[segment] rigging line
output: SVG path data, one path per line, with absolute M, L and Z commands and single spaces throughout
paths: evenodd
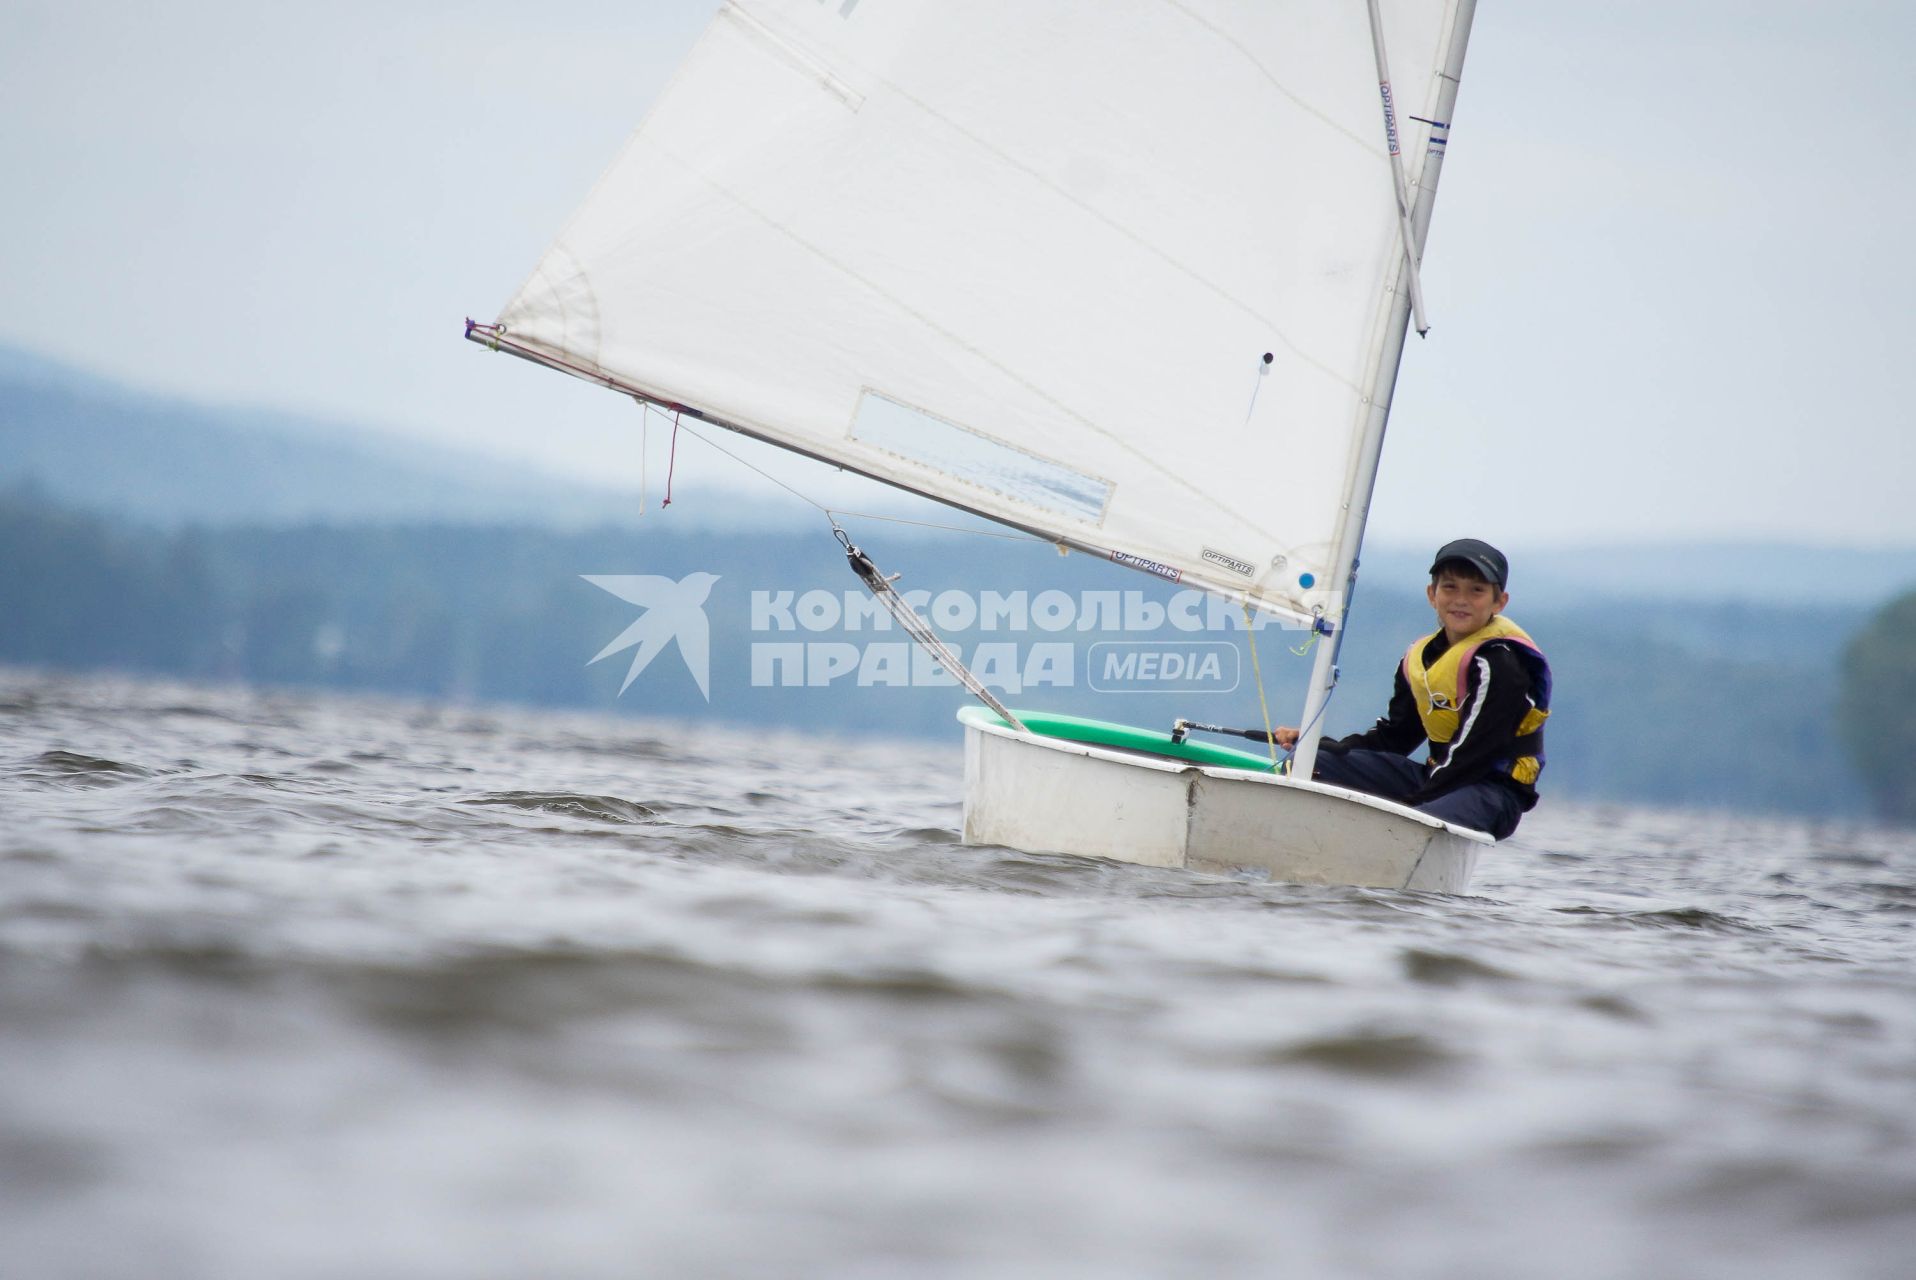
M 989 529 L 982 529 L 909 519 L 902 517 L 834 508 L 826 508 L 827 514 L 900 524 L 909 526 L 984 536 L 1010 540 L 1049 544 L 1049 540 L 1018 532 L 1005 532 Z
M 1311 719 L 1300 729 L 1297 741 L 1287 753 L 1284 764 L 1280 767 L 1279 772 L 1288 775 L 1297 750 L 1327 711 L 1330 699 L 1338 683 L 1341 672 L 1337 666 L 1332 665 L 1324 699 Z M 1293 650 L 1293 652 L 1307 651 L 1310 643 L 1315 641 L 1320 633 L 1317 624 L 1313 624 L 1312 641 L 1307 643 L 1303 650 Z
M 1315 726 L 1322 718 L 1328 706 L 1329 699 L 1328 694 L 1325 701 L 1307 724 L 1300 729 L 1297 744 L 1303 743 L 1307 735 L 1314 731 Z M 1288 775 L 1291 763 L 1294 759 L 1297 749 L 1295 745 L 1286 754 L 1286 761 L 1279 771 Z M 1336 674 L 1333 668 L 1332 689 L 1334 690 L 1336 682 Z
M 762 468 L 753 464 L 691 427 L 684 427 L 684 432 L 768 481 L 829 516 L 830 512 L 827 507 L 791 485 L 784 482 Z
M 1274 768 L 1278 765 L 1277 748 L 1255 641 L 1255 618 L 1247 600 L 1243 605 L 1245 617 L 1247 638 L 1254 671 L 1254 679 L 1258 692 L 1267 745 Z
M 1006 539 L 1035 542 L 1046 541 L 1021 533 L 964 527 L 829 507 L 745 459 L 690 426 L 684 426 L 684 432 L 817 509 L 830 520 L 837 515 Z
M 649 483 L 648 477 L 649 469 L 649 426 L 652 407 L 649 402 L 634 394 L 633 399 L 642 409 L 641 428 L 640 479 L 638 510 L 639 515 L 645 514 Z

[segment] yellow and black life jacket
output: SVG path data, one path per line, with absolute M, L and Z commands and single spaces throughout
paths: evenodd
M 1434 632 L 1411 643 L 1401 665 L 1427 736 L 1439 758 L 1458 734 L 1460 709 L 1469 695 L 1474 655 L 1483 644 L 1502 642 L 1522 660 L 1531 679 L 1531 706 L 1518 725 L 1509 758 L 1499 760 L 1496 767 L 1521 784 L 1533 786 L 1544 764 L 1543 725 L 1549 714 L 1551 686 L 1550 667 L 1534 641 L 1513 622 L 1499 615 L 1483 628 L 1450 645 L 1427 667 L 1423 658 L 1425 647 L 1441 633 Z

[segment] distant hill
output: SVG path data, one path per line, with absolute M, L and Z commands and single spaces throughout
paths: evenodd
M 0 348 L 0 492 L 30 493 L 71 507 L 161 526 L 424 520 L 516 522 L 553 528 L 633 520 L 635 501 L 630 494 L 582 485 L 512 464 L 338 422 L 271 411 L 219 408 L 138 391 L 15 348 Z

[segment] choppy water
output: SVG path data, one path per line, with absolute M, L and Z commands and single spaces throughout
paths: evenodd
M 1287 886 L 960 846 L 956 748 L 861 746 L 519 711 L 453 709 L 0 672 L 0 1276 L 19 1277 L 1375 1276 L 1380 1277 L 1908 1277 L 1916 1272 L 1916 848 L 1910 834 L 1740 818 L 1547 806 L 1482 863 L 1471 897 Z

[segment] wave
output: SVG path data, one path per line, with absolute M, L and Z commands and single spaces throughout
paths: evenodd
M 51 781 L 66 781 L 83 785 L 106 785 L 156 776 L 161 771 L 134 764 L 61 749 L 53 749 L 41 753 L 27 762 L 22 770 L 26 776 Z
M 1620 911 L 1585 905 L 1555 908 L 1558 914 L 1600 917 L 1626 924 L 1661 929 L 1692 929 L 1709 932 L 1728 933 L 1768 933 L 1767 927 L 1700 907 L 1686 907 L 1636 911 Z
M 1515 974 L 1463 954 L 1413 947 L 1405 950 L 1401 955 L 1404 972 L 1410 980 L 1431 985 L 1454 986 L 1476 981 L 1508 981 L 1516 978 Z
M 496 806 L 611 823 L 638 824 L 654 821 L 660 813 L 656 808 L 615 797 L 558 792 L 503 792 L 468 798 L 459 803 L 478 806 Z
M 1360 1028 L 1343 1033 L 1314 1037 L 1275 1047 L 1262 1056 L 1271 1063 L 1311 1066 L 1343 1074 L 1392 1077 L 1425 1074 L 1451 1066 L 1458 1061 L 1458 1055 L 1434 1039 L 1421 1033 L 1384 1028 Z

